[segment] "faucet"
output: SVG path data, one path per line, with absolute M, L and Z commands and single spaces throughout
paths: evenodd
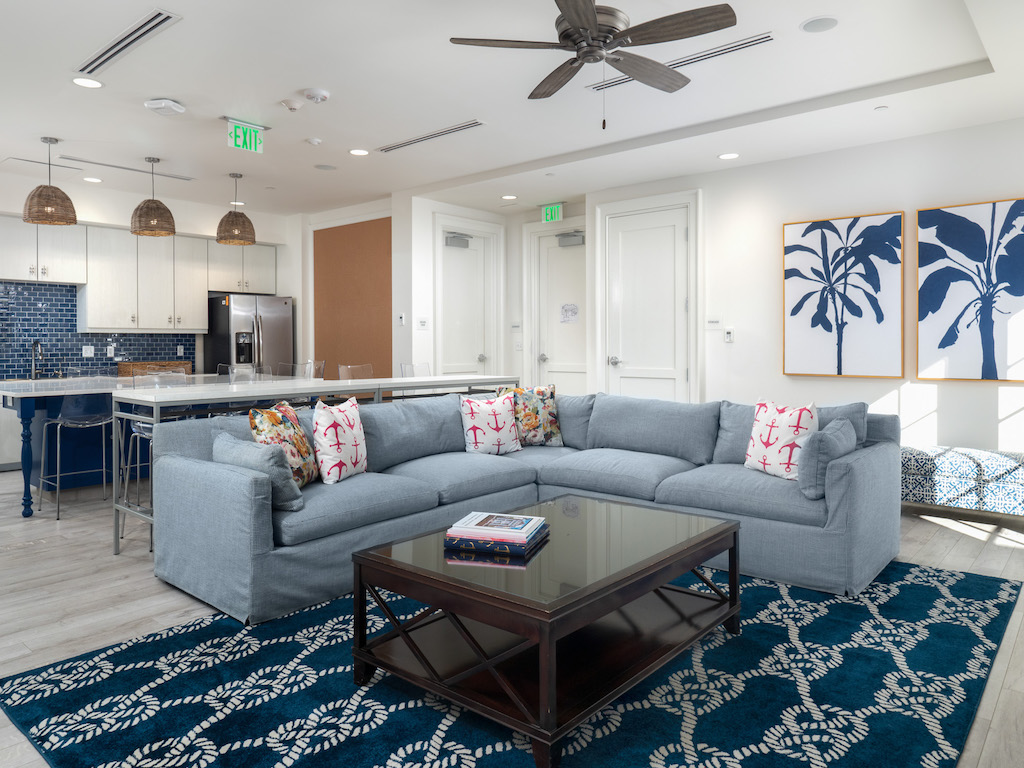
M 30 375 L 33 380 L 38 379 L 42 372 L 41 366 L 42 360 L 42 346 L 40 340 L 33 340 L 32 345 L 31 374 Z M 37 367 L 37 361 L 41 365 Z

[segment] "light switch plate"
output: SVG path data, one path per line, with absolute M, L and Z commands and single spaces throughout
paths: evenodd
M 182 357 L 180 356 L 184 356 L 184 346 L 182 345 L 178 345 L 177 348 L 177 356 Z
M 94 357 L 95 351 L 94 346 L 88 345 L 83 345 L 82 350 L 82 356 L 85 358 L 89 358 Z
M 108 345 L 106 348 L 106 357 L 110 358 L 114 357 L 115 353 L 115 345 Z
M 731 328 L 726 328 L 724 331 L 724 339 L 725 343 L 734 343 L 734 330 Z

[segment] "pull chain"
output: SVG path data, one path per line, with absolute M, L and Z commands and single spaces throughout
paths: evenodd
M 602 130 L 605 130 L 607 126 L 606 115 L 606 95 L 607 87 L 601 90 L 602 98 Z M 607 66 L 606 62 L 602 62 L 602 80 L 607 80 Z

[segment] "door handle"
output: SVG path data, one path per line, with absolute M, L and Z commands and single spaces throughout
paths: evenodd
M 548 356 L 544 353 L 540 353 L 538 356 L 537 361 L 540 363 L 545 363 L 549 360 Z
M 487 360 L 487 356 L 483 353 L 480 353 L 477 358 L 478 362 L 484 362 Z
M 608 357 L 607 361 L 610 366 L 616 367 L 620 365 L 623 361 L 618 357 L 613 355 L 613 356 Z

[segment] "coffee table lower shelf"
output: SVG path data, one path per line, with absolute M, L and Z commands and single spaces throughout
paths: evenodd
M 374 668 L 381 668 L 533 738 L 535 751 L 550 745 L 723 622 L 732 631 L 738 631 L 738 602 L 722 596 L 665 585 L 558 639 L 555 648 L 554 727 L 541 728 L 543 674 L 539 644 L 509 631 L 432 608 L 384 634 L 367 639 L 365 647 L 354 649 L 357 682 L 367 682 Z M 545 762 L 557 765 L 557 750 Z M 430 670 L 419 659 L 426 659 Z

